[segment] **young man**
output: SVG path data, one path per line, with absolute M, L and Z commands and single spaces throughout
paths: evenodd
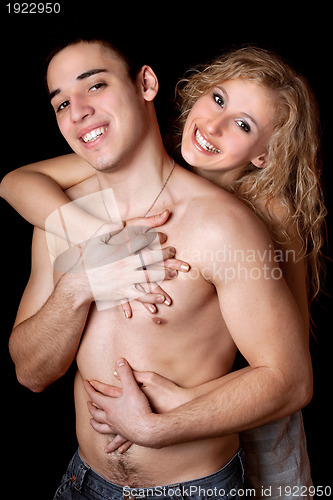
M 173 298 L 173 307 L 161 309 L 154 320 L 134 304 L 133 319 L 127 321 L 119 307 L 98 310 L 86 273 L 71 273 L 55 276 L 55 287 L 44 232 L 36 229 L 34 237 L 32 274 L 20 305 L 10 342 L 11 351 L 20 381 L 35 391 L 40 391 L 63 374 L 76 355 L 78 369 L 75 380 L 76 423 L 80 454 L 75 455 L 55 498 L 119 498 L 132 495 L 128 488 L 166 487 L 163 493 L 166 498 L 176 494 L 169 485 L 178 486 L 185 496 L 190 485 L 202 499 L 203 490 L 216 489 L 222 497 L 242 486 L 242 474 L 237 451 L 239 446 L 237 432 L 281 417 L 297 410 L 307 403 L 311 394 L 311 364 L 300 315 L 285 283 L 269 258 L 270 239 L 262 225 L 248 209 L 227 193 L 174 164 L 164 149 L 157 122 L 153 101 L 158 89 L 157 77 L 149 66 L 142 66 L 134 81 L 130 78 L 126 61 L 111 48 L 97 41 L 71 44 L 52 57 L 47 74 L 49 91 L 61 133 L 76 153 L 95 168 L 97 175 L 66 191 L 72 201 L 112 187 L 122 221 L 168 208 L 172 215 L 164 226 L 169 241 L 192 266 L 189 273 L 163 285 Z M 249 363 L 249 368 L 234 375 L 220 390 L 218 400 L 209 394 L 196 402 L 179 420 L 184 436 L 176 435 L 176 442 L 147 438 L 146 428 L 142 428 L 143 438 L 123 455 L 104 453 L 111 436 L 97 432 L 91 425 L 86 380 L 96 380 L 115 385 L 113 370 L 117 359 L 124 357 L 135 370 L 156 372 L 184 387 L 190 387 L 222 377 L 231 371 L 237 347 Z M 210 401 L 213 412 L 202 429 L 200 413 Z M 108 217 L 108 199 L 103 199 L 97 216 Z M 162 498 L 159 488 L 145 493 L 152 498 Z M 221 259 L 221 248 L 228 248 L 229 260 Z M 241 259 L 250 249 L 253 259 Z M 187 417 L 193 431 L 187 430 Z

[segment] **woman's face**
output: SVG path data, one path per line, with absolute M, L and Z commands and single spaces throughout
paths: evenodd
M 266 146 L 273 132 L 275 113 L 274 100 L 272 94 L 268 89 L 253 82 L 239 78 L 221 82 L 197 100 L 189 114 L 184 127 L 182 142 L 182 155 L 188 164 L 197 168 L 203 174 L 210 172 L 211 176 L 222 176 L 229 172 L 236 178 L 246 166 L 252 163 L 258 167 L 263 167 L 265 163 Z

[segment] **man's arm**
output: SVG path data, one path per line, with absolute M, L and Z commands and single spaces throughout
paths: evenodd
M 50 259 L 44 231 L 35 228 L 32 250 L 32 269 L 30 279 L 23 295 L 9 343 L 10 353 L 15 364 L 18 380 L 33 391 L 41 391 L 65 373 L 73 361 L 77 351 L 91 303 L 98 300 L 110 307 L 130 298 L 138 300 L 143 303 L 171 303 L 171 298 L 154 282 L 158 280 L 174 279 L 178 271 L 188 272 L 189 266 L 184 262 L 175 258 L 175 249 L 171 247 L 151 249 L 149 245 L 156 240 L 165 242 L 166 238 L 162 233 L 147 233 L 147 228 L 151 229 L 164 224 L 169 215 L 167 210 L 162 213 L 151 217 L 137 220 L 138 224 L 144 222 L 143 230 L 135 226 L 131 232 L 131 225 L 124 230 L 126 234 L 118 234 L 107 239 L 102 236 L 89 240 L 81 251 L 74 245 L 59 256 L 60 262 L 56 259 L 54 265 L 62 272 L 54 272 Z M 153 288 L 145 292 L 138 292 L 133 284 L 148 284 Z M 146 265 L 145 270 L 141 269 L 143 258 Z M 141 258 L 136 252 L 141 252 Z M 153 268 L 158 263 L 158 269 Z
M 85 274 L 66 274 L 62 276 L 54 288 L 53 271 L 50 261 L 44 233 L 41 229 L 35 229 L 32 248 L 32 266 L 31 275 L 20 304 L 12 333 L 9 342 L 10 353 L 15 364 L 17 377 L 21 384 L 36 392 L 40 392 L 64 374 L 68 369 L 75 357 L 92 300 L 89 283 Z

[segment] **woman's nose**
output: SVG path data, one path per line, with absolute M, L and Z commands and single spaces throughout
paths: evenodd
M 219 114 L 212 117 L 207 121 L 206 128 L 208 132 L 212 135 L 222 135 L 226 122 L 226 117 L 222 116 Z

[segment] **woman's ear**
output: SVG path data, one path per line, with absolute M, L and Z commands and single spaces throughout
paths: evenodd
M 152 101 L 157 94 L 159 87 L 157 76 L 154 72 L 151 67 L 146 65 L 141 68 L 139 75 L 139 84 L 141 89 L 143 93 L 143 96 L 146 101 Z
M 264 168 L 266 165 L 267 157 L 267 153 L 265 150 L 265 152 L 251 160 L 251 163 L 258 168 Z

